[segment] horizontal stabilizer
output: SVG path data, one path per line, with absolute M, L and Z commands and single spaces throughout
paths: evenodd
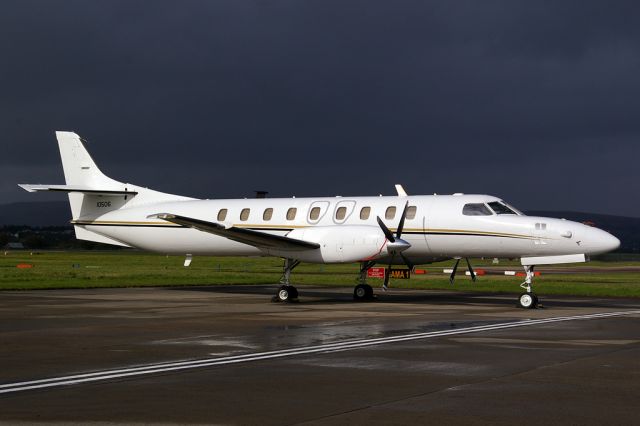
M 278 235 L 236 227 L 228 227 L 222 224 L 166 213 L 161 213 L 148 216 L 148 218 L 157 218 L 181 225 L 227 238 L 231 240 L 246 244 L 263 249 L 299 250 L 304 249 L 310 250 L 320 248 L 319 244 Z
M 133 191 L 129 191 L 126 189 L 100 189 L 89 187 L 74 185 L 52 185 L 30 184 L 19 184 L 20 187 L 29 192 L 50 191 L 83 193 L 101 195 L 135 195 L 139 192 Z

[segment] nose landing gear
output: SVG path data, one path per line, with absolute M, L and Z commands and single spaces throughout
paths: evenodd
M 519 286 L 526 290 L 526 292 L 521 294 L 518 299 L 518 306 L 525 309 L 533 309 L 537 308 L 539 304 L 538 297 L 533 293 L 533 289 L 534 265 L 528 265 L 524 267 L 526 275 L 525 281 Z

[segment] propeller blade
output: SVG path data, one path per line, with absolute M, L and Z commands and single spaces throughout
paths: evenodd
M 468 258 L 465 258 L 473 283 L 474 282 L 476 281 L 476 275 L 474 271 Z
M 390 274 L 390 270 L 386 269 L 385 274 L 383 285 L 383 291 L 387 291 L 389 282 Z
M 378 215 L 377 220 L 377 221 L 385 236 L 387 240 L 393 243 L 395 242 L 395 238 L 392 233 L 380 218 Z
M 404 262 L 409 268 L 410 270 L 414 270 L 413 269 L 415 265 L 401 252 L 399 253 Z
M 399 238 L 401 237 L 404 226 L 406 216 L 408 208 L 409 202 L 407 201 L 404 207 L 399 224 L 396 233 L 396 237 Z
M 453 284 L 455 279 L 455 276 L 459 263 L 461 259 L 457 259 L 455 264 L 454 265 L 449 281 L 450 281 L 450 284 Z
M 383 284 L 383 290 L 385 291 L 388 289 L 389 285 L 390 277 L 391 273 L 391 269 L 395 255 L 396 254 L 392 254 L 390 261 L 385 273 L 385 278 Z

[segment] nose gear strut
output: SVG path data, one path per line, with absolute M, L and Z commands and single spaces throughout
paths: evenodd
M 524 282 L 519 285 L 527 292 L 521 294 L 519 297 L 518 302 L 519 307 L 527 309 L 534 309 L 538 307 L 538 298 L 533 292 L 534 265 L 528 265 L 524 266 L 526 277 Z

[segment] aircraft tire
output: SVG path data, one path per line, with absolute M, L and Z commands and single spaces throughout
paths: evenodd
M 372 299 L 374 298 L 373 289 L 370 285 L 366 284 L 366 295 L 367 299 Z
M 524 309 L 534 309 L 537 307 L 538 303 L 538 299 L 536 295 L 532 293 L 522 293 L 519 297 L 518 302 L 518 306 Z
M 354 289 L 354 300 L 359 301 L 370 299 L 373 297 L 373 291 L 372 287 L 367 284 L 358 284 Z
M 361 284 L 359 284 L 355 286 L 354 291 L 354 300 L 359 301 L 364 300 L 366 297 L 366 289 L 365 285 Z
M 277 297 L 278 301 L 283 302 L 290 302 L 298 297 L 298 290 L 293 286 L 282 285 L 279 289 L 276 297 Z

